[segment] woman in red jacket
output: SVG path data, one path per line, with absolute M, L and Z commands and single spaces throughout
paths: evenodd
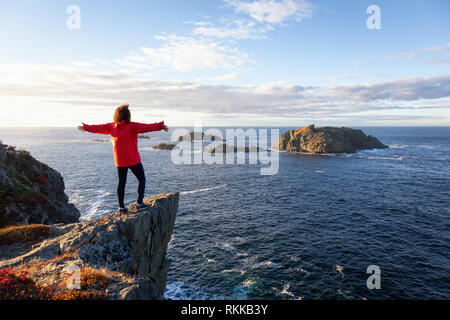
M 117 191 L 119 203 L 119 212 L 125 213 L 127 210 L 124 204 L 124 198 L 126 181 L 128 169 L 130 169 L 139 181 L 138 190 L 137 209 L 141 210 L 147 207 L 143 202 L 146 180 L 144 170 L 138 150 L 138 134 L 147 132 L 163 130 L 168 131 L 168 127 L 162 122 L 150 124 L 131 122 L 131 116 L 128 104 L 117 107 L 113 118 L 114 122 L 100 125 L 88 125 L 84 124 L 78 127 L 79 130 L 94 133 L 107 134 L 112 136 L 113 151 L 115 164 L 118 170 L 119 181 Z

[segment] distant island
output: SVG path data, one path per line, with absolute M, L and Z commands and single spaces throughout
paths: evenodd
M 177 145 L 173 144 L 160 143 L 160 144 L 153 146 L 152 149 L 163 150 L 171 150 L 175 148 L 176 146 Z
M 226 153 L 228 152 L 232 153 L 243 152 L 247 153 L 252 152 L 263 152 L 268 151 L 265 149 L 260 147 L 250 146 L 237 146 L 224 143 L 215 147 L 211 147 L 204 150 L 203 152 L 214 154 L 217 153 Z
M 354 129 L 343 127 L 325 127 L 315 128 L 314 123 L 306 127 L 290 130 L 284 133 L 272 148 L 292 152 L 302 152 L 316 154 L 341 153 L 354 153 L 360 150 L 381 149 L 388 148 L 388 146 L 383 144 L 376 138 L 370 135 L 367 136 L 362 130 Z
M 220 137 L 213 135 L 206 134 L 203 132 L 197 132 L 191 131 L 193 132 L 188 133 L 183 136 L 178 137 L 177 142 L 181 142 L 186 140 L 191 141 L 198 141 L 202 140 L 213 141 L 222 141 L 224 140 Z

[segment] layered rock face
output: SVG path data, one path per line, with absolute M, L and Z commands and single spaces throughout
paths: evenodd
M 80 216 L 78 209 L 72 204 L 68 202 L 68 198 L 64 191 L 65 186 L 62 176 L 56 171 L 32 157 L 27 151 L 18 151 L 13 147 L 3 145 L 0 141 L 0 227 L 9 224 L 17 224 L 38 223 L 45 224 L 77 222 Z
M 327 127 L 315 128 L 313 124 L 306 127 L 288 131 L 283 134 L 274 146 L 275 149 L 284 150 L 290 152 L 303 152 L 316 154 L 339 153 L 354 153 L 359 150 L 376 149 L 383 149 L 388 147 L 380 142 L 379 140 L 371 135 L 367 136 L 360 130 L 343 127 Z
M 120 280 L 111 284 L 107 290 L 109 299 L 162 299 L 166 285 L 166 278 L 169 265 L 169 261 L 166 257 L 166 253 L 173 229 L 178 205 L 179 193 L 173 193 L 147 197 L 144 202 L 149 205 L 147 209 L 137 212 L 134 204 L 130 205 L 130 210 L 128 214 L 115 213 L 96 220 L 64 225 L 52 225 L 49 238 L 33 246 L 31 250 L 18 256 L 0 262 L 0 267 L 12 267 L 29 263 L 33 261 L 46 261 L 44 270 L 51 270 L 53 278 L 57 278 L 61 270 L 60 264 L 74 264 L 81 268 L 87 266 L 95 268 L 105 268 L 113 272 L 125 275 Z M 64 261 L 58 257 L 70 256 L 69 261 Z

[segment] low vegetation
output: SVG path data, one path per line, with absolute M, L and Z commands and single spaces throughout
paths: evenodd
M 8 245 L 16 243 L 35 242 L 45 237 L 49 237 L 49 232 L 51 227 L 47 225 L 35 224 L 30 225 L 20 226 L 17 225 L 5 227 L 0 229 L 0 245 Z
M 107 270 L 94 268 L 89 266 L 80 268 L 80 289 L 68 289 L 66 285 L 71 278 L 71 274 L 66 272 L 62 268 L 59 281 L 46 281 L 46 273 L 45 268 L 51 263 L 64 261 L 73 255 L 66 255 L 66 256 L 48 261 L 33 261 L 32 263 L 15 268 L 6 268 L 0 269 L 0 300 L 93 300 L 108 299 L 105 290 L 115 277 L 113 273 Z M 35 280 L 39 277 L 39 283 Z M 55 274 L 50 276 L 54 278 Z

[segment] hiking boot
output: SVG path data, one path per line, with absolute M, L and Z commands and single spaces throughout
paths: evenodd
M 128 209 L 126 208 L 119 207 L 118 212 L 121 213 L 127 213 L 128 211 Z
M 149 206 L 143 203 L 141 204 L 136 204 L 136 210 L 139 211 L 149 208 Z

